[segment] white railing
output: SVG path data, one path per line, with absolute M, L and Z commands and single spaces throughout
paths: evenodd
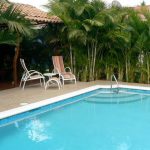
M 112 83 L 113 77 L 115 81 L 117 86 L 117 94 L 119 91 L 119 84 L 115 75 L 113 75 L 115 74 L 111 75 L 111 90 L 112 88 L 113 83 L 112 85 L 113 81 Z

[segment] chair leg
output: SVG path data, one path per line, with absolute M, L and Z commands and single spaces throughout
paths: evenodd
M 25 77 L 25 74 L 23 74 L 21 79 L 20 82 L 19 87 L 21 88 L 23 82 Z
M 49 83 L 46 83 L 45 86 L 45 90 L 47 90 L 47 84 Z
M 59 77 L 58 80 L 59 78 L 58 82 L 61 89 L 62 86 L 61 81 Z
M 45 88 L 45 78 L 43 78 L 43 83 Z
M 26 82 L 27 81 L 24 81 L 22 89 L 24 90 L 24 89 Z
M 59 81 L 55 80 L 58 86 L 58 87 L 60 91 L 60 85 Z
M 62 85 L 60 79 L 59 81 L 59 85 L 62 89 Z
M 75 81 L 75 85 L 76 83 L 76 78 L 74 79 Z
M 21 79 L 19 86 L 21 89 L 22 81 Z
M 40 77 L 40 84 L 42 88 L 42 82 Z
M 64 87 L 64 79 L 62 79 L 62 84 Z

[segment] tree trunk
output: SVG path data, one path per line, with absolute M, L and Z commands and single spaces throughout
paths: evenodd
M 75 53 L 73 56 L 73 73 L 76 74 L 76 62 Z
M 72 47 L 70 43 L 70 59 L 71 69 L 73 72 L 73 60 Z
M 118 70 L 118 81 L 123 81 L 123 69 L 121 65 Z
M 18 79 L 17 70 L 17 64 L 20 50 L 20 48 L 18 44 L 15 49 L 15 54 L 13 60 L 13 84 L 16 88 Z
M 92 72 L 93 80 L 95 79 L 95 66 L 96 60 L 97 48 L 97 43 L 95 43 L 94 52 L 93 64 L 93 68 Z
M 126 56 L 126 63 L 125 61 L 126 69 L 126 82 L 128 82 L 128 61 Z
M 90 81 L 91 77 L 91 60 L 90 49 L 90 45 L 88 43 L 88 69 L 89 75 L 87 80 Z
M 109 67 L 107 63 L 106 65 L 106 69 L 105 67 L 106 71 L 106 80 L 109 80 Z
M 149 58 L 148 53 L 147 56 L 147 82 L 149 85 L 150 81 L 150 71 Z
M 91 60 L 90 73 L 90 81 L 94 80 L 93 79 L 93 71 L 94 57 L 94 42 L 92 42 L 91 47 Z

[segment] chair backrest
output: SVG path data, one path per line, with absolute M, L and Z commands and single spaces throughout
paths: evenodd
M 63 61 L 63 57 L 61 56 L 52 56 L 52 60 L 53 62 L 54 68 L 57 68 L 60 73 L 65 72 L 64 64 Z
M 20 57 L 20 61 L 22 68 L 23 68 L 25 73 L 29 74 L 29 72 L 25 64 L 24 59 L 21 59 Z

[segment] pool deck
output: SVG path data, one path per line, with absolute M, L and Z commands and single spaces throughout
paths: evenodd
M 20 89 L 19 87 L 11 89 L 0 91 L 0 112 L 1 112 L 15 108 L 20 107 L 21 105 L 21 103 L 27 103 L 29 104 L 37 102 L 50 98 L 58 96 L 79 90 L 85 88 L 96 85 L 110 85 L 110 81 L 101 81 L 97 80 L 99 81 L 87 82 L 77 82 L 77 84 L 70 84 L 72 83 L 65 84 L 65 85 L 62 89 L 58 90 L 58 88 L 54 86 L 55 87 L 50 87 L 46 90 L 44 90 L 44 88 L 39 85 L 33 85 L 27 86 L 26 85 L 25 90 Z M 150 85 L 146 84 L 128 83 L 121 82 L 120 84 L 124 85 L 128 85 L 141 86 L 150 87 Z

